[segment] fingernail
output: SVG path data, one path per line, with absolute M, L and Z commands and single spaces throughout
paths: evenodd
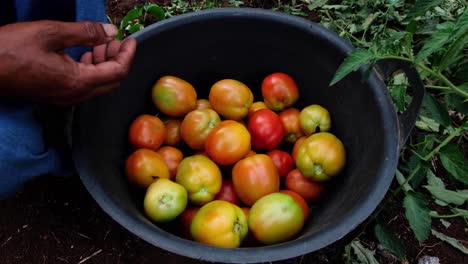
M 105 32 L 108 37 L 114 37 L 118 34 L 118 30 L 117 27 L 111 24 L 104 24 L 102 25 Z

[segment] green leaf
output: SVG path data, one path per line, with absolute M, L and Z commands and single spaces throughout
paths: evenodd
M 439 130 L 439 124 L 434 120 L 428 117 L 421 115 L 419 116 L 419 120 L 416 121 L 415 126 L 420 129 L 425 131 L 432 132 L 438 132 Z
M 449 116 L 447 108 L 442 105 L 430 94 L 426 94 L 424 102 L 424 107 L 427 109 L 431 116 L 434 121 L 443 126 L 446 127 L 450 125 L 450 116 Z
M 149 5 L 145 6 L 145 10 L 158 20 L 163 20 L 165 17 L 165 13 L 164 9 L 159 6 L 160 5 L 154 4 Z
M 419 52 L 416 56 L 415 61 L 417 63 L 423 60 L 433 53 L 442 49 L 454 30 L 453 31 L 454 24 L 451 22 L 446 22 L 439 25 L 438 30 L 431 35 L 425 42 L 424 40 L 423 46 Z
M 468 8 L 465 8 L 465 10 L 460 16 L 455 24 L 454 28 L 455 32 L 454 33 L 453 38 L 456 38 L 461 34 L 465 33 L 468 29 Z
M 445 189 L 444 187 L 436 186 L 424 186 L 431 194 L 431 195 L 437 199 L 442 201 L 448 204 L 463 205 L 467 200 L 468 202 L 468 190 L 454 191 Z
M 412 187 L 406 182 L 406 179 L 402 173 L 397 169 L 396 172 L 396 177 L 397 181 L 402 187 L 405 192 L 413 191 Z
M 134 33 L 144 28 L 144 26 L 143 25 L 139 23 L 136 23 L 132 25 L 125 29 L 129 32 L 132 33 Z
M 127 14 L 122 20 L 120 26 L 121 29 L 125 29 L 128 25 L 133 23 L 133 21 L 141 16 L 142 12 L 141 8 L 136 8 L 131 10 L 127 13 Z
M 385 248 L 391 252 L 400 259 L 404 258 L 406 254 L 404 245 L 400 239 L 393 233 L 387 230 L 387 229 L 380 225 L 376 225 L 375 228 L 375 234 L 378 240 Z
M 443 219 L 439 219 L 441 223 L 445 228 L 449 228 L 451 225 L 452 224 L 448 221 Z
M 314 1 L 306 7 L 310 10 L 313 10 L 317 8 L 320 8 L 328 2 L 328 0 L 316 0 Z
M 429 186 L 445 188 L 445 185 L 443 181 L 438 177 L 430 170 L 428 170 L 426 175 L 428 184 Z
M 439 70 L 440 71 L 441 71 L 452 65 L 461 57 L 460 55 L 463 50 L 468 44 L 468 31 L 464 32 L 466 33 L 460 35 L 450 46 L 449 48 L 444 54 L 438 66 Z
M 452 211 L 457 214 L 462 214 L 463 217 L 468 217 L 468 210 L 464 210 L 459 208 L 452 208 Z
M 461 242 L 456 239 L 445 235 L 433 229 L 432 228 L 431 232 L 434 236 L 443 241 L 448 243 L 452 246 L 464 253 L 468 255 L 468 248 L 465 247 Z
M 468 160 L 464 158 L 463 154 L 456 144 L 448 144 L 441 149 L 439 154 L 440 156 L 441 162 L 444 168 L 455 178 L 464 184 L 468 184 Z
M 468 115 L 468 101 L 462 97 L 457 94 L 453 93 L 446 93 L 446 96 L 445 96 L 448 106 L 453 108 L 457 111 L 465 115 Z M 468 83 L 465 83 L 459 86 L 460 89 L 464 91 L 468 92 Z
M 435 6 L 439 5 L 444 1 L 442 0 L 417 0 L 413 7 L 410 9 L 405 19 L 406 22 L 409 22 L 415 18 L 426 13 L 428 10 Z
M 370 50 L 364 49 L 355 49 L 344 61 L 339 67 L 335 73 L 334 77 L 330 83 L 330 86 L 335 84 L 353 71 L 357 71 L 361 66 L 369 62 L 375 58 L 375 56 Z
M 359 261 L 363 264 L 379 264 L 374 255 L 374 251 L 372 251 L 366 248 L 357 240 L 353 240 L 351 243 L 351 246 Z
M 405 214 L 410 226 L 414 233 L 417 240 L 421 243 L 425 241 L 428 237 L 430 232 L 431 226 L 431 218 L 429 214 L 429 210 L 427 204 L 422 195 L 413 191 L 408 191 L 404 199 L 403 204 L 405 210 Z

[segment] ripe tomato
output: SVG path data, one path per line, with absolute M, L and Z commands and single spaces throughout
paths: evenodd
M 280 185 L 280 178 L 277 170 L 273 162 L 270 157 L 264 154 L 257 154 L 238 161 L 234 166 L 232 170 L 232 178 L 235 190 L 242 202 L 249 206 L 253 205 L 258 199 L 267 194 L 279 191 Z
M 276 192 L 262 197 L 251 207 L 248 220 L 249 229 L 253 234 L 257 240 L 265 244 L 274 244 L 286 241 L 291 239 L 300 232 L 304 224 L 304 217 L 302 208 L 299 205 L 290 195 L 284 193 Z
M 310 209 L 307 203 L 304 198 L 297 193 L 291 190 L 280 190 L 280 193 L 284 193 L 290 195 L 301 208 L 303 212 L 304 220 L 305 222 L 307 218 L 308 218 Z
M 294 162 L 292 157 L 291 156 L 288 152 L 277 149 L 273 149 L 275 150 L 268 151 L 267 154 L 272 160 L 275 165 L 278 171 L 278 173 L 281 178 L 286 177 L 287 174 L 292 170 L 294 166 Z
M 297 156 L 297 152 L 301 143 L 308 137 L 305 136 L 300 137 L 296 142 L 295 142 L 291 155 L 294 161 L 295 162 L 296 162 Z
M 253 102 L 253 95 L 250 89 L 243 83 L 236 80 L 229 79 L 225 79 L 217 82 L 211 87 L 209 94 L 209 101 L 215 111 L 219 113 L 220 115 L 226 119 L 236 120 L 240 120 L 246 116 L 250 107 Z
M 180 117 L 195 109 L 196 105 L 197 97 L 196 91 L 192 85 L 183 79 L 173 76 L 163 76 L 155 83 L 152 89 L 152 101 L 160 112 L 170 116 Z
M 204 99 L 198 99 L 196 102 L 196 108 L 194 109 L 198 110 L 207 109 L 212 109 L 212 107 L 209 101 L 210 100 Z
M 183 154 L 180 150 L 174 147 L 170 146 L 163 146 L 157 150 L 157 152 L 162 158 L 167 166 L 169 170 L 170 178 L 172 180 L 174 180 L 177 172 L 177 169 L 184 155 Z
M 135 151 L 126 159 L 125 168 L 126 175 L 130 183 L 142 188 L 146 188 L 154 182 L 160 178 L 169 178 L 170 176 L 168 167 L 163 158 L 159 154 L 152 150 L 146 149 L 139 149 Z
M 313 202 L 317 200 L 321 196 L 324 191 L 324 187 L 323 185 L 308 178 L 303 175 L 298 169 L 294 169 L 286 175 L 285 185 L 286 189 L 291 190 L 295 192 L 301 196 L 308 202 Z
M 310 105 L 302 109 L 299 116 L 301 129 L 306 135 L 310 135 L 316 132 L 318 126 L 319 130 L 320 128 L 320 132 L 325 132 L 329 130 L 331 126 L 331 118 L 328 110 L 323 107 L 319 105 L 313 104 L 315 105 Z
M 176 146 L 182 142 L 181 134 L 180 133 L 180 129 L 182 121 L 179 119 L 177 119 L 170 118 L 165 121 L 165 125 L 167 130 L 167 134 L 164 143 L 167 145 L 172 146 Z
M 187 196 L 187 192 L 183 186 L 168 179 L 161 178 L 149 186 L 145 194 L 144 201 L 144 212 L 150 219 L 156 222 L 166 222 L 174 219 L 185 210 L 188 202 Z
M 251 138 L 247 128 L 237 121 L 229 120 L 224 120 L 213 128 L 210 133 L 209 133 L 205 143 L 205 149 L 212 160 L 221 165 L 231 165 L 247 155 L 251 149 Z
M 134 120 L 130 126 L 129 131 L 128 138 L 131 145 L 134 149 L 144 148 L 153 150 L 157 150 L 161 146 L 165 139 L 167 133 L 166 128 L 163 122 L 158 117 L 146 114 L 144 114 L 139 116 Z
M 194 150 L 203 150 L 206 139 L 209 133 L 221 120 L 218 114 L 214 110 L 210 109 L 204 109 L 200 110 L 194 110 L 188 113 L 184 118 L 181 125 L 181 135 L 182 139 L 188 146 Z
M 250 107 L 248 111 L 248 117 L 249 117 L 256 111 L 260 109 L 268 109 L 268 108 L 265 103 L 261 101 L 256 101 L 258 102 L 254 102 Z
M 337 137 L 330 133 L 326 132 L 320 132 L 311 135 L 300 144 L 297 154 L 296 165 L 303 175 L 316 181 L 321 182 L 329 180 L 341 172 L 345 164 L 345 150 L 343 144 Z
M 251 135 L 252 139 L 252 147 L 257 150 L 268 150 L 276 148 L 281 142 L 283 138 L 284 134 L 284 130 L 281 122 L 277 114 L 271 110 L 267 109 L 261 109 L 254 112 L 248 120 L 247 127 Z
M 215 200 L 222 200 L 227 201 L 234 204 L 238 205 L 242 204 L 235 190 L 233 183 L 231 179 L 223 179 L 222 181 L 222 185 L 220 190 L 216 195 L 214 199 Z
M 195 241 L 209 245 L 227 248 L 234 248 L 239 247 L 242 241 L 247 236 L 248 228 L 247 219 L 242 209 L 235 205 L 226 201 L 216 200 L 203 205 L 195 215 L 192 221 L 191 228 L 191 234 Z
M 178 218 L 179 220 L 179 225 L 181 228 L 181 236 L 187 239 L 192 239 L 190 228 L 193 218 L 200 208 L 198 207 L 186 207 L 186 209 L 180 214 Z
M 295 143 L 300 137 L 304 136 L 304 134 L 300 125 L 300 111 L 296 108 L 289 108 L 280 112 L 278 115 L 284 128 L 285 132 L 284 140 L 289 143 Z
M 215 195 L 221 190 L 222 175 L 218 166 L 210 159 L 202 155 L 194 155 L 185 158 L 180 162 L 175 181 L 185 187 L 188 193 L 188 197 L 190 202 L 196 205 L 203 205 L 213 200 Z
M 262 83 L 261 88 L 262 95 L 267 106 L 271 109 L 275 111 L 280 111 L 288 107 L 293 105 L 298 100 L 299 96 L 299 91 L 296 83 L 290 75 L 283 73 L 273 73 L 264 78 Z

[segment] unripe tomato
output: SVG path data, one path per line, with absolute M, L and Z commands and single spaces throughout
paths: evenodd
M 188 113 L 184 118 L 181 125 L 181 136 L 183 140 L 191 149 L 196 150 L 203 150 L 205 143 L 207 137 L 209 133 L 215 126 L 221 122 L 219 115 L 212 109 L 203 109 L 201 110 L 194 110 Z
M 230 120 L 224 120 L 213 128 L 210 133 L 209 133 L 205 143 L 205 149 L 211 159 L 221 165 L 231 165 L 247 155 L 251 149 L 251 137 L 246 127 L 236 121 Z
M 126 160 L 125 165 L 125 170 L 128 181 L 137 187 L 146 188 L 150 185 L 155 181 L 161 178 L 170 178 L 169 169 L 164 160 L 159 154 L 152 150 L 146 149 L 138 149 L 131 154 Z
M 216 200 L 206 204 L 200 208 L 193 218 L 191 226 L 191 233 L 194 240 L 198 242 L 214 246 L 229 248 L 234 248 L 239 247 L 242 241 L 246 236 L 248 231 L 248 227 L 246 215 L 238 206 L 226 201 Z
M 250 89 L 243 83 L 239 81 L 231 79 L 226 79 L 216 82 L 211 88 L 209 94 L 209 101 L 214 110 L 226 119 L 236 120 L 240 120 L 246 116 L 250 107 L 253 102 L 253 95 Z
M 164 143 L 167 145 L 171 146 L 175 146 L 179 145 L 182 141 L 180 130 L 181 125 L 182 121 L 179 119 L 168 118 L 165 122 L 167 133 Z
M 324 191 L 324 186 L 321 184 L 312 180 L 312 179 L 305 177 L 298 169 L 294 169 L 286 175 L 285 185 L 286 189 L 291 190 L 303 197 L 308 203 L 316 201 L 323 193 Z
M 181 117 L 185 115 L 196 108 L 197 95 L 196 91 L 192 85 L 183 79 L 173 76 L 163 76 L 155 83 L 152 89 L 152 100 L 156 107 L 160 112 L 170 116 Z
M 222 176 L 220 169 L 212 160 L 202 155 L 194 155 L 185 158 L 180 162 L 175 181 L 185 187 L 188 193 L 188 197 L 190 202 L 197 205 L 202 205 L 212 201 L 221 188 Z
M 303 211 L 299 204 L 289 195 L 284 193 L 276 192 L 262 197 L 251 207 L 248 220 L 249 229 L 258 241 L 265 244 L 274 244 L 286 241 L 291 239 L 299 233 L 304 224 L 304 218 Z
M 294 162 L 293 159 L 289 153 L 285 151 L 277 149 L 273 149 L 275 150 L 268 151 L 267 154 L 272 160 L 276 167 L 278 171 L 279 176 L 282 178 L 286 177 L 287 174 L 292 170 L 294 166 Z
M 157 153 L 161 156 L 165 163 L 168 167 L 171 181 L 172 180 L 174 180 L 177 172 L 177 169 L 180 163 L 184 156 L 182 152 L 178 149 L 174 147 L 170 146 L 163 146 L 157 150 Z
M 321 182 L 329 180 L 341 172 L 345 164 L 345 149 L 341 141 L 337 137 L 330 133 L 326 132 L 320 132 L 311 135 L 300 144 L 297 154 L 296 165 L 303 175 L 316 181 Z
M 271 110 L 267 109 L 260 109 L 255 111 L 252 115 L 248 120 L 247 127 L 251 135 L 252 141 L 252 147 L 257 150 L 270 150 L 276 148 L 281 142 L 283 138 L 284 134 L 284 129 L 280 120 L 277 114 Z
M 305 135 L 310 135 L 316 132 L 317 128 L 319 128 L 321 132 L 325 132 L 329 130 L 331 126 L 331 119 L 330 114 L 327 109 L 319 105 L 313 104 L 315 105 L 310 105 L 302 109 L 299 117 L 300 121 L 300 125 Z
M 289 143 L 295 143 L 300 137 L 304 136 L 304 134 L 300 125 L 300 112 L 298 109 L 294 108 L 287 108 L 279 113 L 278 115 L 285 131 L 284 140 Z
M 310 209 L 307 203 L 304 198 L 297 193 L 291 190 L 280 190 L 280 193 L 284 193 L 290 195 L 301 208 L 303 212 L 304 220 L 305 222 L 307 218 L 308 218 Z
M 168 179 L 161 178 L 149 186 L 145 194 L 144 201 L 144 212 L 150 219 L 156 222 L 165 222 L 173 220 L 185 210 L 188 202 L 186 189 L 183 186 Z
M 166 127 L 159 117 L 145 114 L 139 116 L 134 120 L 130 126 L 128 136 L 129 142 L 134 149 L 144 148 L 153 150 L 157 150 L 161 146 L 165 139 L 167 134 Z
M 264 154 L 257 154 L 238 161 L 234 166 L 232 170 L 232 178 L 235 190 L 242 202 L 249 206 L 253 205 L 260 198 L 268 194 L 279 191 L 280 185 L 280 178 L 277 170 L 273 162 L 270 157 Z
M 288 107 L 293 105 L 298 100 L 299 96 L 299 90 L 296 83 L 290 75 L 283 73 L 273 73 L 264 78 L 262 83 L 261 88 L 262 95 L 267 106 L 271 109 L 275 111 L 280 111 Z

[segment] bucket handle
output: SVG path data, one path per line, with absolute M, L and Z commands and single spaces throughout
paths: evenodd
M 420 77 L 413 64 L 405 61 L 394 59 L 384 59 L 377 62 L 377 71 L 386 79 L 398 70 L 402 70 L 406 75 L 412 89 L 412 100 L 405 111 L 398 116 L 399 130 L 399 148 L 401 149 L 405 144 L 408 139 L 417 120 L 425 95 L 425 89 Z

